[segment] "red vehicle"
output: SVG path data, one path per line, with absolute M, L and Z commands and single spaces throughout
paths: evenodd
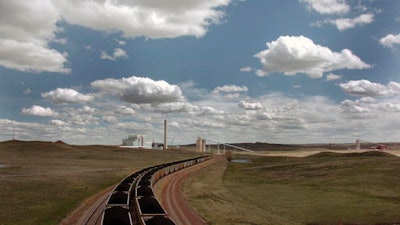
M 377 146 L 373 147 L 369 148 L 371 149 L 382 150 L 388 150 L 388 147 L 387 146 L 382 144 L 378 144 Z

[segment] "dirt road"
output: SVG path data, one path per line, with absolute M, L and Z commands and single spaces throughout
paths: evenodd
M 185 225 L 189 224 L 194 225 L 203 225 L 207 224 L 203 218 L 199 216 L 195 209 L 190 206 L 187 201 L 185 196 L 183 195 L 182 188 L 183 181 L 201 169 L 218 162 L 218 159 L 213 158 L 213 159 L 186 169 L 176 172 L 162 179 L 154 186 L 154 190 L 157 197 L 162 205 L 169 215 L 177 225 Z

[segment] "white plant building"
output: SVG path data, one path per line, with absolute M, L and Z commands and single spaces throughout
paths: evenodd
M 141 135 L 130 135 L 123 139 L 122 140 L 122 146 L 139 147 L 143 147 L 144 145 L 144 137 Z

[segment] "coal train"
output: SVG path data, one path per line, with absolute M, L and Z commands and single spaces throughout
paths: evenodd
M 205 161 L 211 158 L 211 156 L 202 156 L 195 158 L 168 163 L 163 164 L 146 168 L 134 173 L 123 179 L 120 183 L 115 186 L 108 199 L 104 211 L 102 215 L 101 224 L 106 225 L 175 225 L 174 221 L 169 217 L 155 196 L 152 189 L 154 184 L 163 177 L 182 169 L 186 168 Z

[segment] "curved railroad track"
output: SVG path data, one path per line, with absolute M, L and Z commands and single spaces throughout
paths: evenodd
M 107 195 L 105 195 L 98 199 L 95 205 L 87 211 L 85 218 L 78 224 L 91 225 L 156 225 L 160 224 L 167 225 L 181 224 L 175 222 L 169 215 L 156 197 L 153 191 L 153 186 L 162 178 L 170 174 L 191 166 L 198 164 L 211 159 L 210 155 L 190 159 L 167 163 L 146 168 L 132 174 L 125 178 L 115 186 L 113 190 Z

